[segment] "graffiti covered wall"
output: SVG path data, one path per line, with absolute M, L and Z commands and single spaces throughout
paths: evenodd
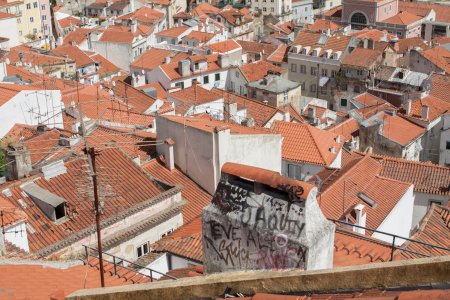
M 308 262 L 311 266 L 318 265 L 309 261 L 317 257 L 323 260 L 322 255 L 316 255 L 310 251 L 317 251 L 315 244 L 325 249 L 329 243 L 333 248 L 334 226 L 323 218 L 313 216 L 317 219 L 312 226 L 317 225 L 319 237 L 306 232 L 308 225 L 306 216 L 309 199 L 304 199 L 302 186 L 280 185 L 275 188 L 249 182 L 224 173 L 213 197 L 212 204 L 203 210 L 203 245 L 205 269 L 206 273 L 237 270 L 308 268 Z M 327 242 L 323 244 L 312 239 L 316 238 L 320 239 L 326 238 Z M 325 262 L 324 266 L 331 266 L 329 262 Z M 326 255 L 325 260 L 332 260 Z

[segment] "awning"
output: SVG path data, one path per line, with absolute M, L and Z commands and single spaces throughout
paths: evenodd
M 319 82 L 319 87 L 322 87 L 326 85 L 329 80 L 329 77 L 323 76 L 321 76 Z

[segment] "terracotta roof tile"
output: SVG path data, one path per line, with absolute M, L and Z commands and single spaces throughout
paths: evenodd
M 357 120 L 353 118 L 349 118 L 349 119 L 335 125 L 336 126 L 329 127 L 325 130 L 335 133 L 334 134 L 340 135 L 344 137 L 345 141 L 349 141 L 354 137 L 358 136 L 359 134 L 359 124 Z
M 175 100 L 175 110 L 177 114 L 185 115 L 193 106 L 213 102 L 224 98 L 218 94 L 211 91 L 205 89 L 200 85 L 194 85 L 190 87 L 183 89 L 179 91 L 169 94 L 168 97 Z
M 94 266 L 76 265 L 67 268 L 53 267 L 43 264 L 24 264 L 4 264 L 0 265 L 0 272 L 4 274 L 8 273 L 8 276 L 0 276 L 0 283 L 2 289 L 0 292 L 0 298 L 7 300 L 10 299 L 34 299 L 39 300 L 50 299 L 62 299 L 77 290 L 88 288 L 96 288 L 100 287 L 100 280 L 98 268 Z M 117 286 L 131 284 L 135 283 L 125 277 L 116 277 L 106 272 L 105 281 L 105 286 Z M 150 279 L 141 275 L 138 282 L 148 282 Z M 132 279 L 137 281 L 138 277 Z M 132 273 L 127 276 L 131 277 Z
M 403 146 L 407 146 L 412 142 L 416 140 L 425 133 L 425 129 L 397 115 L 393 116 L 383 111 L 376 114 L 362 123 L 364 127 L 365 126 L 370 127 L 372 122 L 383 125 L 381 135 L 388 139 L 397 143 Z
M 162 85 L 158 82 L 155 82 L 140 86 L 136 88 L 143 91 L 149 88 L 154 88 L 156 91 L 156 96 L 158 99 L 165 100 L 167 99 L 167 92 Z
M 191 13 L 195 16 L 201 16 L 215 14 L 219 12 L 221 10 L 216 7 L 210 4 L 205 2 L 202 2 L 194 8 Z
M 276 72 L 282 74 L 286 71 L 282 68 L 274 65 L 265 61 L 258 61 L 253 63 L 252 63 L 239 67 L 240 71 L 242 72 L 246 79 L 248 83 L 253 82 L 262 79 L 270 73 L 268 72 Z
M 290 123 L 281 121 L 275 121 L 272 126 L 273 132 L 279 133 L 283 136 L 282 153 L 283 159 L 292 161 L 325 166 L 330 165 L 337 157 L 339 152 L 342 147 L 343 143 L 336 142 L 337 135 L 331 132 L 319 129 L 307 124 Z M 330 151 L 334 147 L 335 154 Z
M 401 25 L 409 25 L 422 19 L 422 17 L 420 16 L 415 15 L 406 11 L 401 11 L 396 15 L 387 19 L 383 20 L 383 23 L 387 23 Z
M 365 92 L 361 94 L 354 97 L 353 100 L 358 102 L 364 106 L 365 107 L 379 106 L 379 105 L 387 103 L 387 101 L 383 99 L 371 94 L 367 92 Z
M 340 170 L 335 170 L 332 174 L 327 177 L 322 176 L 320 172 L 316 175 L 322 178 L 322 187 L 319 204 L 323 212 L 327 218 L 336 219 L 342 219 L 358 204 L 364 204 L 367 214 L 366 227 L 371 228 L 378 228 L 391 211 L 411 186 L 411 184 L 380 176 L 382 169 L 381 163 L 369 156 L 363 156 L 365 157 L 357 158 Z M 378 204 L 372 208 L 357 196 L 361 191 Z M 366 234 L 371 234 L 367 231 Z
M 365 69 L 372 68 L 378 61 L 379 63 L 383 52 L 377 50 L 366 48 L 359 47 L 354 49 L 351 53 L 344 58 L 342 62 L 343 65 Z
M 123 15 L 117 18 L 117 20 L 127 20 L 132 19 L 136 20 L 141 23 L 150 24 L 156 23 L 164 17 L 164 13 L 146 6 L 143 6 L 131 13 Z
M 130 67 L 131 67 L 148 70 L 152 70 L 158 66 L 164 63 L 165 59 L 170 56 L 174 52 L 170 50 L 159 49 L 155 48 L 152 48 L 142 54 L 141 56 L 131 63 Z
M 432 8 L 436 14 L 436 21 L 439 22 L 450 23 L 450 7 L 446 5 L 441 5 L 433 3 L 421 2 L 417 2 L 399 1 L 398 6 L 399 11 L 406 11 L 412 14 L 424 17 L 428 15 Z
M 332 31 L 336 31 L 342 28 L 343 26 L 330 20 L 324 19 L 318 19 L 312 24 L 307 24 L 303 27 L 306 29 L 314 31 L 325 31 L 328 29 L 330 29 Z
M 94 64 L 94 61 L 85 53 L 76 46 L 68 45 L 62 45 L 52 50 L 52 52 L 56 54 L 57 55 L 62 56 L 66 55 L 71 59 L 75 61 L 77 68 L 79 68 Z
M 20 187 L 21 182 L 13 182 L 9 186 L 13 196 L 6 198 L 19 209 L 21 209 L 17 199 L 22 199 L 28 207 L 22 210 L 27 214 L 29 227 L 34 229 L 34 231 L 27 230 L 30 251 L 39 256 L 46 256 L 64 247 L 63 239 L 79 239 L 83 237 L 82 230 L 93 227 L 92 218 L 92 201 L 83 200 L 84 195 L 77 192 L 77 185 L 82 183 L 80 179 L 83 166 L 87 162 L 81 158 L 75 158 L 65 163 L 66 173 L 47 180 L 43 177 L 37 178 L 34 183 L 54 194 L 65 199 L 67 215 L 71 218 L 59 225 L 49 219 L 37 205 L 30 198 L 25 195 Z M 102 222 L 117 215 L 118 211 L 122 211 L 134 206 L 139 205 L 161 193 L 162 189 L 156 182 L 152 180 L 138 167 L 118 149 L 112 148 L 102 150 L 100 155 L 96 158 L 98 169 L 102 171 L 99 177 L 99 181 L 103 187 L 105 185 L 101 183 L 105 178 L 114 183 L 109 186 L 114 197 L 108 197 L 103 209 Z
M 435 65 L 447 73 L 447 74 L 450 73 L 450 51 L 445 48 L 441 46 L 439 46 L 423 51 L 421 51 L 420 54 Z
M 363 29 L 349 34 L 350 36 L 354 36 L 358 39 L 360 40 L 365 39 L 371 39 L 377 42 L 383 41 L 384 40 L 388 41 L 396 37 L 397 36 L 389 33 L 385 30 L 381 31 L 382 30 L 365 28 Z
M 402 245 L 401 249 L 404 249 L 416 252 L 430 256 L 446 256 L 450 254 L 450 207 L 445 207 L 433 204 L 424 217 L 421 222 L 418 229 L 413 233 L 410 238 L 417 241 L 443 247 L 449 249 L 448 251 L 409 241 L 407 241 Z M 424 257 L 424 256 L 417 254 L 399 250 L 396 250 L 396 259 L 411 259 Z
M 58 20 L 58 23 L 61 28 L 68 28 L 73 26 L 80 25 L 81 24 L 81 20 L 77 18 L 72 16 L 68 16 L 68 17 Z
M 288 52 L 290 48 L 289 46 L 285 45 L 279 45 L 277 49 L 270 54 L 267 58 L 267 61 L 273 63 L 287 63 L 288 59 Z
M 180 73 L 178 69 L 179 66 L 178 61 L 181 59 L 177 59 L 175 60 L 171 60 L 171 62 L 167 64 L 164 64 L 159 66 L 162 70 L 168 77 L 171 80 L 182 78 L 181 74 Z M 210 72 L 215 71 L 221 69 L 220 65 L 218 63 L 218 57 L 217 53 L 212 55 L 208 55 L 207 58 L 207 70 L 202 71 L 190 72 L 190 76 L 182 77 L 184 78 L 195 76 L 198 76 L 199 73 Z M 186 59 L 190 57 L 188 56 L 183 56 L 185 57 L 179 57 L 182 59 Z
M 74 45 L 79 45 L 85 41 L 87 40 L 88 36 L 89 33 L 97 30 L 98 29 L 88 28 L 75 28 L 75 29 L 67 34 L 64 38 L 63 45 L 67 45 L 71 43 L 72 42 L 76 44 Z
M 450 112 L 450 102 L 448 102 L 432 96 L 427 96 L 421 99 L 413 100 L 411 103 L 411 112 L 408 116 L 406 113 L 406 104 L 399 110 L 399 114 L 401 114 L 407 118 L 414 120 L 430 122 L 444 114 Z M 422 110 L 424 106 L 428 106 L 429 110 L 429 115 L 427 119 L 422 119 Z
M 420 37 L 413 37 L 411 38 L 399 39 L 397 43 L 398 47 L 397 53 L 399 53 L 403 54 L 416 47 L 420 47 L 423 50 L 428 50 L 430 47 L 425 40 L 424 40 Z
M 212 133 L 216 128 L 220 131 L 230 129 L 230 134 L 244 134 L 242 135 L 251 134 L 275 134 L 267 129 L 263 128 L 242 126 L 234 123 L 229 123 L 210 118 L 209 119 L 200 117 L 193 117 L 173 116 L 167 115 L 162 117 L 169 119 L 174 122 L 198 129 L 203 131 Z
M 193 39 L 194 39 L 202 43 L 204 43 L 209 41 L 216 35 L 212 33 L 203 32 L 199 31 L 191 31 L 185 38 L 190 40 Z
M 431 78 L 432 84 L 430 92 L 430 95 L 437 98 L 441 99 L 447 102 L 450 102 L 450 99 L 448 91 L 450 90 L 450 75 L 433 74 Z
M 227 40 L 215 43 L 209 44 L 206 46 L 214 52 L 212 53 L 227 53 L 238 49 L 242 49 L 241 45 L 233 39 L 229 39 Z
M 185 26 L 178 26 L 180 27 L 175 27 L 164 30 L 157 33 L 155 34 L 158 36 L 168 37 L 177 38 L 185 33 L 189 30 L 189 27 Z
M 296 37 L 292 45 L 292 46 L 296 46 L 300 45 L 303 47 L 307 46 L 311 47 L 311 50 L 318 47 L 322 49 L 322 50 L 319 56 L 321 56 L 326 52 L 324 51 L 329 49 L 335 52 L 338 51 L 344 52 L 347 48 L 352 38 L 351 36 L 336 35 L 332 35 L 332 36 L 328 38 L 324 44 L 319 44 L 319 39 L 324 35 L 320 33 L 304 32 L 299 32 Z M 342 56 L 339 58 L 342 59 Z
M 277 45 L 265 44 L 257 42 L 252 41 L 248 41 L 238 40 L 237 41 L 242 48 L 242 52 L 245 53 L 262 54 L 262 59 L 266 60 L 278 47 Z
M 121 69 L 110 61 L 101 55 L 99 54 L 95 54 L 91 56 L 90 56 L 93 61 L 99 64 L 99 68 L 97 71 L 100 76 L 100 78 L 103 78 L 117 73 L 121 71 Z
M 153 105 L 156 99 L 149 95 L 145 93 L 122 81 L 117 81 L 115 86 L 113 89 L 116 97 L 122 97 L 127 104 L 127 106 L 131 108 L 132 112 L 143 114 Z

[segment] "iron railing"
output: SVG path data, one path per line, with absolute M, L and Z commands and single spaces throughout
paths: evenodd
M 430 257 L 430 255 L 410 250 L 403 248 L 400 246 L 396 246 L 395 243 L 396 239 L 399 239 L 411 242 L 412 243 L 420 244 L 424 246 L 429 247 L 432 249 L 437 249 L 445 251 L 448 251 L 450 256 L 450 248 L 443 247 L 438 245 L 431 244 L 424 242 L 408 238 L 394 234 L 388 233 L 383 231 L 372 229 L 367 227 L 361 226 L 344 221 L 340 220 L 332 219 L 328 219 L 333 222 L 349 226 L 363 229 L 375 233 L 379 233 L 388 236 L 392 238 L 392 243 L 390 243 L 391 252 L 390 257 L 390 261 L 392 261 L 394 257 L 395 250 L 399 250 L 401 251 L 418 255 L 425 257 Z M 360 239 L 369 241 L 373 242 L 373 239 L 365 238 L 362 236 L 355 233 L 353 235 L 351 231 L 345 231 L 344 234 L 355 237 Z M 380 241 L 380 244 L 385 245 L 382 241 Z
M 149 277 L 151 282 L 153 282 L 153 273 L 159 274 L 162 277 L 166 277 L 172 280 L 177 280 L 177 278 L 138 264 L 117 256 L 110 254 L 106 252 L 102 251 L 103 255 L 103 261 L 113 264 L 114 273 L 115 277 L 118 273 L 118 267 L 138 273 L 144 276 Z M 98 249 L 83 245 L 85 254 L 86 262 L 88 265 L 90 256 L 94 257 L 98 259 Z M 149 271 L 149 275 L 137 271 L 140 270 L 144 270 Z M 111 257 L 113 261 L 105 259 L 105 256 Z M 136 267 L 131 269 L 130 265 Z M 124 266 L 124 262 L 128 264 Z

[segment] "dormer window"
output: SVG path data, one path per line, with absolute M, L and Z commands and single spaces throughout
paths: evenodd
M 61 221 L 66 215 L 66 200 L 44 189 L 33 182 L 30 182 L 21 187 L 26 193 L 33 201 L 43 212 L 48 218 L 54 222 Z

